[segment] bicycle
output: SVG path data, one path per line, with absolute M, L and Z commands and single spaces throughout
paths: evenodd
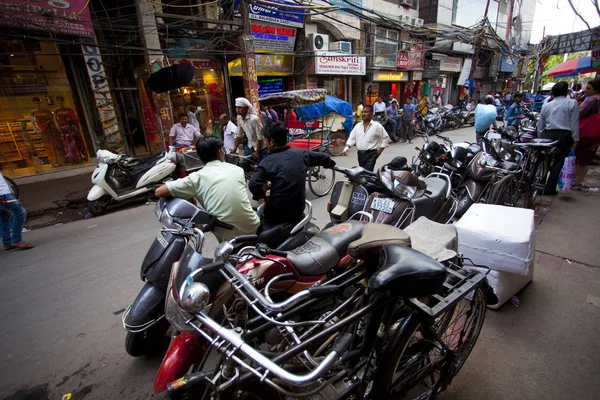
M 550 167 L 556 154 L 560 151 L 557 146 L 558 141 L 552 141 L 548 139 L 535 139 L 531 142 L 527 143 L 514 143 L 513 145 L 522 148 L 527 155 L 526 159 L 526 163 L 524 167 L 529 173 L 529 178 L 532 189 L 532 202 L 534 205 L 538 198 L 544 191 Z

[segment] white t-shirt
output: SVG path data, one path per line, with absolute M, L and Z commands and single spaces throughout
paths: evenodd
M 186 124 L 185 128 L 179 123 L 175 123 L 171 129 L 169 136 L 173 137 L 175 138 L 174 143 L 178 145 L 185 146 L 192 146 L 195 137 L 201 137 L 200 131 L 190 124 Z
M 365 131 L 364 122 L 357 124 L 350 133 L 346 146 L 351 147 L 356 144 L 358 151 L 377 150 L 380 148 L 388 147 L 390 143 L 389 137 L 384 127 L 379 123 L 375 121 L 371 121 L 367 124 L 366 133 Z
M 376 102 L 373 106 L 373 113 L 382 112 L 386 111 L 386 106 L 384 102 Z
M 188 124 L 189 123 L 195 127 L 196 129 L 200 130 L 200 128 L 199 123 L 197 119 L 196 114 L 191 111 L 187 111 L 188 120 Z
M 4 178 L 1 172 L 0 174 L 0 196 L 12 194 L 12 191 L 7 182 Z
M 235 144 L 237 127 L 232 121 L 228 121 L 228 123 L 225 127 L 224 131 L 223 132 L 223 140 L 225 149 L 229 152 L 229 150 L 233 149 Z

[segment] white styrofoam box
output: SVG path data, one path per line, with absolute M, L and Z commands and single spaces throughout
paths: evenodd
M 498 303 L 494 305 L 488 305 L 489 308 L 493 309 L 497 309 L 507 302 L 530 282 L 532 281 L 533 273 L 533 265 L 527 275 L 515 274 L 501 271 L 491 270 L 487 276 L 487 279 L 494 292 L 498 298 Z M 483 269 L 473 268 L 481 271 Z
M 471 259 L 474 263 L 487 266 L 494 270 L 523 275 L 530 275 L 535 259 L 535 231 L 534 210 L 483 204 L 473 204 L 456 224 L 459 240 L 459 251 L 463 256 Z

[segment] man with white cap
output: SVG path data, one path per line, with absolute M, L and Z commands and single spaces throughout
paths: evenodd
M 267 154 L 265 147 L 266 145 L 263 138 L 262 129 L 262 125 L 255 109 L 250 102 L 250 101 L 243 97 L 235 98 L 235 105 L 237 117 L 237 126 L 236 139 L 234 149 L 237 149 L 245 134 L 248 140 L 248 143 L 245 152 L 246 156 L 251 155 L 256 160 L 262 160 Z M 242 167 L 246 166 L 246 160 L 242 160 Z

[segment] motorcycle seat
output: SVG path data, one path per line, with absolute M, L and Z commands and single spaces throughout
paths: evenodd
M 508 161 L 502 161 L 497 167 L 508 171 L 515 171 L 519 169 L 519 165 L 516 163 Z
M 295 225 L 296 224 L 290 223 L 284 223 L 278 225 L 272 226 L 267 229 L 263 229 L 258 235 L 257 242 L 265 244 L 269 247 L 275 249 L 288 238 L 290 234 Z
M 397 245 L 385 245 L 380 252 L 378 271 L 368 280 L 368 288 L 375 291 L 388 290 L 392 293 L 404 297 L 421 297 L 435 294 L 441 287 L 444 283 L 447 273 L 446 269 L 443 265 L 429 257 L 411 248 Z
M 347 249 L 349 244 L 360 238 L 365 225 L 358 221 L 350 220 L 345 222 L 331 227 L 320 232 L 303 245 L 288 252 L 288 259 L 294 266 L 300 275 L 307 276 L 315 276 L 324 274 L 336 266 Z
M 395 244 L 411 247 L 411 238 L 405 231 L 390 225 L 375 223 L 369 223 L 364 226 L 361 238 L 354 241 L 348 246 L 348 252 L 351 256 L 356 257 L 370 249 L 377 248 L 390 244 Z
M 160 159 L 165 156 L 163 152 L 158 154 L 147 158 L 133 157 L 128 157 L 121 160 L 120 164 L 123 168 L 132 169 L 135 171 L 144 169 L 148 169 L 156 163 Z
M 414 219 L 418 219 L 419 217 L 424 216 L 433 220 L 445 199 L 449 183 L 444 179 L 433 177 L 429 177 L 424 179 L 424 180 L 427 185 L 425 192 L 419 197 L 413 198 L 413 202 L 415 206 L 415 212 Z

